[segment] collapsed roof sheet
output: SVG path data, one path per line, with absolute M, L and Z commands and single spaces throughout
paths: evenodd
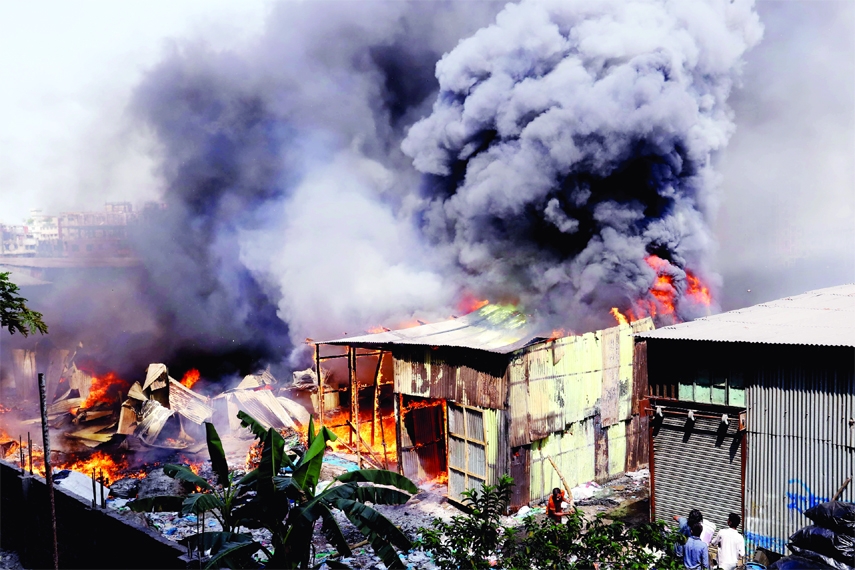
M 206 421 L 210 421 L 214 410 L 208 404 L 208 399 L 198 394 L 170 377 L 169 398 L 169 404 L 172 409 L 194 423 L 201 424 Z
M 224 395 L 228 397 L 233 397 L 238 400 L 240 408 L 257 420 L 267 428 L 291 428 L 297 430 L 296 426 L 288 413 L 270 390 L 237 390 Z
M 156 390 L 165 387 L 168 381 L 168 371 L 166 366 L 161 363 L 154 363 L 147 366 L 146 379 L 142 387 L 144 390 L 150 388 Z
M 764 343 L 773 344 L 839 346 L 855 347 L 855 283 L 813 291 L 683 323 L 636 334 L 639 339 L 674 339 L 706 341 Z
M 169 417 L 173 415 L 173 411 L 160 405 L 157 401 L 151 400 L 146 400 L 143 405 L 141 413 L 142 419 L 135 432 L 146 444 L 153 445 Z
M 376 347 L 392 345 L 443 346 L 469 348 L 504 354 L 509 353 L 525 346 L 532 340 L 533 334 L 525 315 L 509 305 L 486 305 L 480 309 L 462 317 L 441 322 L 374 334 L 343 338 L 317 343 L 322 344 Z

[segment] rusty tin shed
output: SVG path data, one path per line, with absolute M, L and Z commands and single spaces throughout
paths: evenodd
M 484 483 L 495 484 L 502 474 L 510 474 L 516 483 L 512 506 L 517 507 L 545 498 L 552 488 L 561 484 L 552 462 L 571 485 L 609 477 L 647 465 L 647 421 L 637 404 L 647 388 L 639 384 L 634 366 L 633 333 L 653 329 L 650 318 L 582 335 L 550 339 L 533 337 L 525 316 L 508 307 L 489 305 L 462 318 L 404 329 L 316 343 L 316 359 L 321 366 L 331 358 L 343 358 L 345 354 L 322 355 L 322 346 L 346 347 L 351 394 L 362 390 L 355 368 L 359 355 L 377 358 L 376 370 L 380 371 L 383 354 L 391 355 L 394 380 L 392 386 L 399 471 L 418 482 L 447 475 L 449 498 L 460 500 L 464 491 Z M 360 417 L 358 409 L 351 407 L 351 417 Z M 375 376 L 375 394 L 381 390 Z
M 728 512 L 741 513 L 749 551 L 759 546 L 784 553 L 788 537 L 799 528 L 811 523 L 802 513 L 809 507 L 832 498 L 855 469 L 855 285 L 851 284 L 809 292 L 636 335 L 636 351 L 647 364 L 651 458 L 651 510 L 654 517 L 668 520 L 695 507 L 720 528 L 725 524 Z M 841 492 L 840 500 L 855 500 L 855 490 L 851 484 Z

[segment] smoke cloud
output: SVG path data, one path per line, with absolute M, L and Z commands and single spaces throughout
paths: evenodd
M 669 270 L 679 291 L 686 289 L 686 268 L 715 280 L 707 261 L 714 244 L 709 225 L 716 203 L 717 178 L 711 158 L 724 147 L 735 126 L 726 100 L 741 69 L 741 57 L 761 38 L 762 28 L 750 2 L 524 2 L 506 7 L 493 24 L 463 41 L 436 65 L 441 90 L 430 116 L 413 125 L 402 147 L 426 178 L 424 188 L 431 200 L 425 215 L 425 231 L 434 241 L 452 250 L 466 280 L 490 297 L 519 299 L 526 307 L 581 328 L 600 325 L 610 306 L 627 307 L 634 300 L 647 296 L 658 275 L 644 259 L 653 254 L 671 263 Z M 677 312 L 684 319 L 697 316 L 702 308 L 690 303 L 678 303 Z
M 153 141 L 165 208 L 148 210 L 132 239 L 144 266 L 91 322 L 107 322 L 118 306 L 132 307 L 141 317 L 117 320 L 121 333 L 101 345 L 136 362 L 162 361 L 223 375 L 273 364 L 275 373 L 307 364 L 304 338 L 322 339 L 363 332 L 373 326 L 447 318 L 462 298 L 517 302 L 547 330 L 559 326 L 579 332 L 612 322 L 609 307 L 629 308 L 643 299 L 663 270 L 683 294 L 689 270 L 715 284 L 716 276 L 708 260 L 715 244 L 710 230 L 719 180 L 712 163 L 735 129 L 727 99 L 740 73 L 743 55 L 761 39 L 762 28 L 749 0 L 619 1 L 542 1 L 515 4 L 443 2 L 282 3 L 270 12 L 265 33 L 251 46 L 216 52 L 199 42 L 176 42 L 135 91 L 127 116 L 148 141 Z M 690 318 L 705 310 L 685 297 L 676 304 L 680 318 Z M 668 262 L 657 272 L 645 259 L 652 254 Z M 62 297 L 68 304 L 80 291 Z M 76 335 L 82 328 L 66 322 Z

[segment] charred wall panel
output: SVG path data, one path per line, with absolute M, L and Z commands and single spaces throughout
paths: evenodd
M 446 471 L 446 443 L 442 400 L 431 401 L 418 398 L 404 397 L 400 435 L 400 447 L 401 470 L 403 474 L 415 482 L 420 483 L 437 477 Z M 415 402 L 421 407 L 407 408 Z
M 510 507 L 515 510 L 530 503 L 530 481 L 531 451 L 529 446 L 521 446 L 510 449 L 510 476 L 514 479 L 515 485 L 512 492 Z
M 395 391 L 406 395 L 455 401 L 462 404 L 494 409 L 502 409 L 506 407 L 508 385 L 506 371 L 508 363 L 508 356 L 470 349 L 409 347 L 394 346 L 392 350 L 394 361 Z

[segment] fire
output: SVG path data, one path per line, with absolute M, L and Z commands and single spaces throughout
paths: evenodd
M 380 423 L 382 422 L 382 435 L 385 435 L 386 451 L 386 456 L 390 462 L 395 462 L 397 453 L 395 432 L 396 428 L 394 415 L 390 415 L 379 417 L 374 427 L 374 438 L 372 443 L 372 423 L 371 410 L 360 410 L 359 435 L 372 451 L 376 459 L 382 461 L 384 450 Z M 358 444 L 360 446 L 364 455 L 369 455 L 347 422 L 350 418 L 349 410 L 342 409 L 333 415 L 325 415 L 324 425 L 336 434 L 340 439 L 330 444 L 337 451 L 350 452 L 345 444 L 355 450 Z M 354 440 L 351 444 L 351 433 Z M 356 426 L 355 420 L 352 425 Z
M 104 452 L 98 451 L 86 458 L 82 458 L 53 466 L 57 469 L 67 469 L 85 474 L 90 477 L 94 469 L 97 477 L 101 473 L 112 482 L 125 477 L 140 478 L 144 478 L 144 473 L 140 471 L 139 472 L 127 473 L 129 467 L 127 460 L 123 459 L 117 461 L 112 457 Z M 40 470 L 40 474 L 44 473 L 43 461 Z
M 448 485 L 448 472 L 446 471 L 441 473 L 433 479 L 427 482 L 428 484 L 441 485 Z
M 610 312 L 615 318 L 619 325 L 627 325 L 628 323 L 627 317 L 620 313 L 617 307 L 612 307 Z
M 116 398 L 116 388 L 111 390 L 111 386 L 124 384 L 124 381 L 119 378 L 114 372 L 110 372 L 100 376 L 93 376 L 89 394 L 86 400 L 80 407 L 83 408 L 90 408 L 100 404 L 112 404 Z
M 200 379 L 200 372 L 196 369 L 191 369 L 185 373 L 180 382 L 180 383 L 188 388 L 192 388 Z
M 709 289 L 694 275 L 691 272 L 687 271 L 687 280 L 688 286 L 686 292 L 686 296 L 692 298 L 695 302 L 703 305 L 709 307 L 712 301 Z
M 622 317 L 632 322 L 648 316 L 655 317 L 659 320 L 668 324 L 682 322 L 677 307 L 678 303 L 687 301 L 694 305 L 699 305 L 708 309 L 712 302 L 710 290 L 694 273 L 687 269 L 682 271 L 671 263 L 655 255 L 650 255 L 644 260 L 658 275 L 649 290 L 647 298 L 640 299 L 635 302 L 633 307 L 626 310 L 626 318 L 615 307 L 611 311 L 612 315 L 623 325 Z M 681 278 L 684 272 L 685 278 Z
M 475 311 L 489 304 L 489 300 L 483 299 L 483 300 L 476 298 L 472 293 L 465 292 L 456 307 L 458 312 L 464 315 Z

